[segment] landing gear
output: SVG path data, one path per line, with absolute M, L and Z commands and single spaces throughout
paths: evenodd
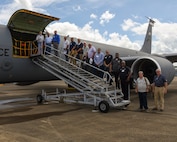
M 36 96 L 36 99 L 38 104 L 42 104 L 43 100 L 44 100 L 42 95 L 40 94 Z
M 109 111 L 110 107 L 108 102 L 103 100 L 104 101 L 99 102 L 98 109 L 99 107 L 100 112 L 107 113 Z

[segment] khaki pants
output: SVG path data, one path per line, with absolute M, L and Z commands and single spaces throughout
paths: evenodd
M 70 63 L 74 63 L 72 64 L 76 65 L 76 59 L 72 58 L 73 57 L 77 58 L 76 57 L 77 53 L 75 50 L 71 50 L 69 54 L 71 55 L 69 56 L 73 56 L 70 58 Z
M 154 100 L 155 106 L 158 110 L 159 105 L 161 110 L 162 109 L 163 111 L 164 107 L 164 87 L 155 87 L 154 94 Z

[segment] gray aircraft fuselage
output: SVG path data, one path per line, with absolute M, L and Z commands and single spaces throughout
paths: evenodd
M 0 25 L 0 32 L 1 36 L 0 41 L 0 83 L 20 82 L 33 82 L 47 80 L 49 80 L 58 79 L 43 69 L 34 64 L 30 58 L 23 58 L 13 57 L 13 47 L 12 36 L 7 26 L 3 25 Z M 34 38 L 35 40 L 35 35 Z
M 31 11 L 22 9 L 14 13 L 11 17 L 7 26 L 5 25 L 0 25 L 0 83 L 8 83 L 15 82 L 27 84 L 34 83 L 40 81 L 56 80 L 57 78 L 53 75 L 42 68 L 33 63 L 30 57 L 31 48 L 34 43 L 36 36 L 39 31 L 44 31 L 45 27 L 52 21 L 58 20 L 60 19 L 54 17 L 45 15 Z M 143 47 L 142 47 L 141 51 L 138 51 L 111 45 L 91 41 L 81 40 L 83 42 L 91 43 L 94 47 L 99 48 L 105 53 L 105 50 L 108 50 L 113 56 L 118 52 L 121 58 L 126 61 L 127 66 L 131 67 L 132 76 L 135 80 L 138 76 L 138 71 L 143 71 L 145 76 L 149 79 L 151 83 L 152 83 L 156 68 L 160 68 L 163 74 L 167 78 L 168 84 L 172 81 L 175 75 L 175 70 L 173 64 L 168 60 L 162 57 L 152 55 L 149 53 L 144 53 L 151 51 L 152 22 L 155 22 L 152 20 L 150 20 Z M 62 47 L 63 45 L 63 36 L 60 36 L 61 41 L 59 46 Z

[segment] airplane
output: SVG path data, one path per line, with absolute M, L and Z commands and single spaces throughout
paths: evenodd
M 24 9 L 20 9 L 13 14 L 9 20 L 7 25 L 0 25 L 0 36 L 1 34 L 0 43 L 0 83 L 12 83 L 16 82 L 17 85 L 27 85 L 35 83 L 41 81 L 58 80 L 58 78 L 49 72 L 33 63 L 31 56 L 32 53 L 37 55 L 38 51 L 36 49 L 37 45 L 35 41 L 36 35 L 41 31 L 45 31 L 46 26 L 50 23 L 54 21 L 58 21 L 60 18 L 55 17 Z M 131 68 L 132 72 L 132 76 L 135 80 L 138 76 L 138 71 L 140 70 L 144 72 L 144 74 L 150 81 L 152 83 L 156 68 L 160 68 L 163 74 L 167 78 L 168 84 L 172 81 L 175 75 L 175 71 L 174 67 L 172 63 L 177 61 L 177 56 L 169 57 L 171 56 L 164 57 L 166 56 L 152 55 L 151 52 L 152 30 L 154 23 L 153 19 L 149 19 L 149 23 L 145 38 L 144 43 L 140 51 L 133 50 L 111 45 L 90 41 L 82 39 L 82 41 L 87 41 L 85 42 L 90 43 L 97 48 L 100 47 L 103 52 L 108 49 L 113 56 L 117 51 L 120 55 L 120 59 L 121 58 L 126 61 L 126 64 Z M 63 36 L 60 37 L 61 41 L 60 46 L 61 48 L 63 44 Z

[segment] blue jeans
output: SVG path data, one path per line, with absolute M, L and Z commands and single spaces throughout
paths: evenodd
M 140 109 L 143 109 L 144 106 L 144 109 L 148 109 L 147 102 L 147 92 L 138 92 L 140 105 Z

